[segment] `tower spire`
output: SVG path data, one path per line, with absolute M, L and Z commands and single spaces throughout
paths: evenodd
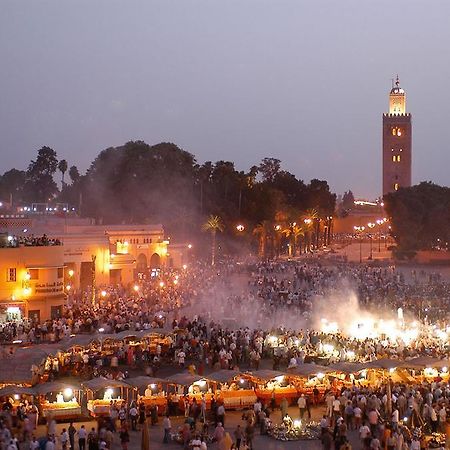
M 396 77 L 396 82 L 395 83 L 398 88 L 400 83 L 399 82 L 399 78 L 398 73 Z

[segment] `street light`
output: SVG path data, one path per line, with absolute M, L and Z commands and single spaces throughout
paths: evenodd
M 354 226 L 354 231 L 355 229 L 356 234 L 359 234 L 360 252 L 360 263 L 362 263 L 362 233 L 365 229 L 365 227 L 363 226 Z
M 372 260 L 373 258 L 373 238 L 371 233 L 369 233 L 370 243 L 370 254 L 369 259 Z M 370 230 L 374 228 L 376 224 L 372 222 L 370 222 L 369 221 L 368 226 Z
M 236 226 L 236 230 L 239 232 L 243 232 L 245 230 L 245 226 L 241 224 L 239 224 Z

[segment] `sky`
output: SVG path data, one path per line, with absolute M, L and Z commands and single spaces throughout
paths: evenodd
M 198 161 L 232 160 L 243 171 L 268 156 L 282 159 L 282 167 L 307 181 L 314 177 L 327 180 L 334 192 L 341 193 L 350 188 L 357 197 L 376 198 L 381 192 L 381 137 L 382 113 L 387 111 L 391 79 L 398 74 L 407 95 L 407 110 L 413 114 L 413 183 L 428 180 L 447 185 L 450 162 L 450 97 L 448 83 L 450 79 L 450 2 L 446 0 L 309 0 L 38 0 L 0 0 L 0 174 L 12 167 L 24 169 L 44 144 L 56 149 L 58 156 L 85 171 L 101 149 L 140 139 L 152 145 L 167 140 L 196 155 Z

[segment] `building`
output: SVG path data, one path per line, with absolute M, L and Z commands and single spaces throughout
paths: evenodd
M 91 287 L 94 282 L 97 287 L 116 284 L 129 285 L 142 274 L 148 274 L 153 269 L 164 267 L 173 267 L 184 262 L 181 249 L 174 248 L 174 254 L 170 255 L 168 249 L 169 241 L 165 239 L 163 225 L 95 225 L 92 220 L 61 217 L 32 217 L 21 215 L 0 217 L 0 231 L 6 241 L 0 245 L 0 321 L 16 319 L 27 317 L 42 320 L 58 316 L 68 296 L 74 292 Z M 59 245 L 34 245 L 32 241 L 40 239 L 32 237 L 44 235 L 50 242 L 57 242 Z M 7 241 L 14 236 L 20 236 L 21 244 L 16 246 L 9 245 Z
M 94 273 L 96 286 L 120 284 L 126 285 L 133 282 L 137 278 L 139 273 L 144 274 L 150 270 L 173 265 L 168 253 L 169 241 L 164 238 L 164 231 L 161 225 L 69 225 L 64 227 L 64 233 L 59 235 L 64 247 L 64 262 L 67 269 L 67 276 L 66 283 L 74 289 L 85 289 L 92 284 L 92 278 Z
M 382 156 L 383 178 L 383 195 L 397 190 L 402 187 L 410 187 L 412 175 L 412 135 L 411 114 L 406 112 L 406 93 L 400 86 L 398 75 L 395 84 L 392 88 L 389 95 L 389 112 L 383 115 L 383 141 Z
M 66 297 L 64 290 L 64 266 L 63 245 L 40 246 L 28 245 L 26 246 L 0 248 L 0 321 L 6 321 L 27 318 L 40 320 L 60 316 Z

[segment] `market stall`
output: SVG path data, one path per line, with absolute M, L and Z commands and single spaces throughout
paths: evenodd
M 114 404 L 120 406 L 127 400 L 128 396 L 129 385 L 122 381 L 116 380 L 111 380 L 103 377 L 99 377 L 86 382 L 82 383 L 82 387 L 85 389 L 88 401 L 87 402 L 87 408 L 92 416 L 96 417 L 105 415 L 109 415 L 111 405 Z
M 35 389 L 39 396 L 38 398 L 40 411 L 43 417 L 51 417 L 57 420 L 64 419 L 66 420 L 78 418 L 82 415 L 81 402 L 81 386 L 75 382 L 66 382 L 56 381 L 41 384 L 36 386 Z
M 185 401 L 189 401 L 190 404 L 195 400 L 199 405 L 203 399 L 205 399 L 207 408 L 211 408 L 210 407 L 213 396 L 212 389 L 209 385 L 210 384 L 206 378 L 198 375 L 193 375 L 189 373 L 179 373 L 165 379 L 168 384 L 168 402 L 172 403 L 172 407 L 176 404 L 180 411 L 184 411 L 185 405 L 184 407 Z
M 216 401 L 223 404 L 226 409 L 238 409 L 252 406 L 257 400 L 256 394 L 249 379 L 241 377 L 239 372 L 234 370 L 227 370 L 223 369 L 209 374 L 207 377 L 210 382 L 214 385 L 214 392 Z
M 325 392 L 330 389 L 331 385 L 328 375 L 331 371 L 328 367 L 310 363 L 304 363 L 288 370 L 287 375 L 291 383 L 297 391 L 297 396 L 305 395 L 313 399 L 315 403 L 322 402 Z
M 287 375 L 287 373 L 271 370 L 259 370 L 251 372 L 242 375 L 243 378 L 247 378 L 254 383 L 256 396 L 266 404 L 272 404 L 273 402 L 278 406 L 284 398 L 290 403 L 295 403 L 299 396 L 298 391 Z
M 167 400 L 166 393 L 163 389 L 163 384 L 167 383 L 167 381 L 159 378 L 155 378 L 144 376 L 139 376 L 133 378 L 125 379 L 126 383 L 133 387 L 134 391 L 135 397 L 139 402 L 143 402 L 147 409 L 154 405 L 156 405 L 158 409 L 158 413 L 161 415 L 167 411 Z
M 331 372 L 328 377 L 334 389 L 339 389 L 344 386 L 351 387 L 355 385 L 359 387 L 367 387 L 369 384 L 367 367 L 367 363 L 345 362 L 339 362 L 328 366 L 329 371 Z

